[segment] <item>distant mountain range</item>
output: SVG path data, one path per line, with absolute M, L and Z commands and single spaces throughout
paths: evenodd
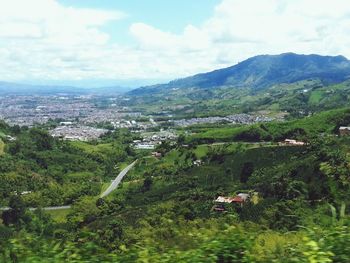
M 62 94 L 69 94 L 73 95 L 86 94 L 94 94 L 101 95 L 120 94 L 130 90 L 130 88 L 113 86 L 108 87 L 92 88 L 87 88 L 68 86 L 39 85 L 32 85 L 22 84 L 7 82 L 0 82 L 0 95 L 12 95 L 10 94 L 17 95 L 39 95 Z
M 308 79 L 317 79 L 326 85 L 336 83 L 342 82 L 350 78 L 350 61 L 346 58 L 342 56 L 301 55 L 292 53 L 286 53 L 278 55 L 261 55 L 250 58 L 236 65 L 206 73 L 199 74 L 189 77 L 172 81 L 166 84 L 156 85 L 138 88 L 128 93 L 130 95 L 142 95 L 162 92 L 171 89 L 181 89 L 192 88 L 209 89 L 226 86 L 237 88 L 243 88 L 245 87 L 259 90 L 270 87 L 277 84 L 290 83 Z
M 83 89 L 74 87 L 62 86 L 54 86 L 34 85 L 20 84 L 16 83 L 6 82 L 0 82 L 0 94 L 5 95 L 15 94 L 16 95 L 42 94 L 63 93 L 75 93 L 82 92 L 85 90 Z
M 323 85 L 327 85 L 344 82 L 346 80 L 350 79 L 350 62 L 347 58 L 340 56 L 302 55 L 291 53 L 286 53 L 278 55 L 261 55 L 250 58 L 233 66 L 172 81 L 166 84 L 160 84 L 133 89 L 115 86 L 95 88 L 87 88 L 67 86 L 49 85 L 30 85 L 4 82 L 0 82 L 0 94 L 55 94 L 59 93 L 72 94 L 89 94 L 108 95 L 125 93 L 130 96 L 135 96 L 141 98 L 150 97 L 142 100 L 151 103 L 156 103 L 156 100 L 171 96 L 180 96 L 188 98 L 192 101 L 197 99 L 199 89 L 203 95 L 204 100 L 211 99 L 212 93 L 223 88 L 233 90 L 239 89 L 241 91 L 245 89 L 259 92 L 277 85 L 294 83 L 299 81 L 308 80 L 317 80 Z M 134 101 L 140 103 L 139 99 Z

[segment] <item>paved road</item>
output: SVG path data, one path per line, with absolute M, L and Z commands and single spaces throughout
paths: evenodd
M 100 197 L 102 198 L 107 196 L 113 191 L 117 188 L 123 178 L 135 164 L 136 164 L 137 160 L 132 163 L 133 164 L 128 165 L 125 169 L 123 169 L 113 181 L 106 191 L 102 193 Z M 66 205 L 68 206 L 58 206 L 46 207 L 42 208 L 42 210 L 49 211 L 55 210 L 59 210 L 70 209 L 71 207 L 71 205 Z M 8 207 L 0 207 L 0 211 L 5 211 L 11 209 Z M 29 210 L 33 211 L 37 209 L 38 208 L 29 208 Z
M 135 161 L 120 172 L 118 176 L 114 179 L 110 186 L 99 196 L 102 198 L 103 198 L 107 196 L 113 191 L 117 188 L 123 178 L 135 164 L 136 164 L 137 160 Z
M 40 209 L 47 211 L 54 210 L 60 210 L 69 209 L 72 207 L 69 205 L 65 206 L 60 206 L 44 207 Z M 0 211 L 5 211 L 11 209 L 8 207 L 2 207 L 1 206 Z M 39 208 L 29 208 L 30 211 L 34 211 L 38 209 Z
M 45 207 L 41 209 L 47 211 L 54 210 L 59 210 L 70 209 L 71 207 L 71 205 L 66 205 L 68 206 L 61 206 Z M 28 209 L 32 211 L 38 209 L 36 208 L 30 208 Z
M 215 146 L 220 145 L 231 144 L 235 143 L 236 144 L 240 143 L 245 144 L 258 145 L 263 144 L 261 145 L 267 144 L 271 144 L 271 142 L 250 142 L 238 141 L 236 142 L 220 142 L 208 144 L 204 144 L 204 145 Z

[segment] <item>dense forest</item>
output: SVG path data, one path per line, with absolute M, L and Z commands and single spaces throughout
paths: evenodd
M 1 123 L 1 134 L 0 181 L 1 205 L 10 209 L 2 211 L 0 229 L 0 257 L 2 262 L 350 262 L 349 242 L 350 238 L 349 196 L 350 174 L 349 158 L 350 137 L 338 135 L 338 127 L 350 124 L 350 109 L 339 109 L 288 122 L 275 122 L 250 126 L 198 128 L 193 127 L 187 135 L 181 135 L 175 144 L 164 143 L 157 148 L 162 157 L 153 157 L 147 152 L 137 152 L 128 145 L 136 137 L 124 129 L 113 132 L 94 142 L 72 142 L 53 139 L 44 130 L 13 127 Z M 108 197 L 102 199 L 98 196 L 107 183 L 127 164 L 136 159 L 137 164 L 124 179 L 122 185 Z M 216 210 L 214 200 L 219 196 L 234 196 L 240 193 L 249 193 L 252 197 L 250 201 L 243 204 L 224 204 L 221 211 Z M 287 138 L 305 141 L 305 145 L 291 146 L 277 143 Z M 58 205 L 73 205 L 68 210 L 46 211 L 44 207 Z

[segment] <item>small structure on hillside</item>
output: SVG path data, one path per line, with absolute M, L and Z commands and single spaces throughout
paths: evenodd
M 234 202 L 234 197 L 230 197 L 218 196 L 216 200 L 214 201 L 217 203 L 227 203 L 232 204 L 230 203 Z
M 193 163 L 193 165 L 197 166 L 197 167 L 201 166 L 203 162 L 200 160 L 195 160 Z
M 64 121 L 60 122 L 60 125 L 63 126 L 68 126 L 73 125 L 73 122 L 69 121 Z
M 11 142 L 16 141 L 16 138 L 9 135 L 5 135 L 7 136 L 5 137 L 7 141 Z
M 340 136 L 349 136 L 350 134 L 350 127 L 347 127 L 343 126 L 339 128 L 339 132 Z
M 152 152 L 152 156 L 157 158 L 161 158 L 162 157 L 162 153 L 158 152 Z
M 239 198 L 241 203 L 242 201 L 243 203 L 249 201 L 250 199 L 250 194 L 246 193 L 240 193 L 235 197 L 238 201 Z
M 134 145 L 135 149 L 144 150 L 152 150 L 156 147 L 155 146 L 154 144 L 144 143 L 138 143 Z
M 294 139 L 285 139 L 284 141 L 279 143 L 279 145 L 283 146 L 287 145 L 288 146 L 302 146 L 306 145 L 306 143 L 302 141 L 298 141 Z
M 25 191 L 19 192 L 15 191 L 15 193 L 14 191 L 15 195 L 27 195 L 32 193 L 32 191 Z
M 214 201 L 215 205 L 213 206 L 212 210 L 216 211 L 221 212 L 225 211 L 225 204 L 238 204 L 242 207 L 244 203 L 249 202 L 250 198 L 250 195 L 247 193 L 240 193 L 233 197 L 229 197 L 219 196 Z

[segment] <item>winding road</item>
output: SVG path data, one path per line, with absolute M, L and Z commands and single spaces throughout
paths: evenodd
M 136 159 L 135 161 L 122 170 L 118 175 L 112 182 L 109 186 L 100 196 L 100 198 L 103 198 L 107 196 L 113 191 L 117 188 L 121 181 L 128 172 L 133 168 L 137 161 Z M 64 206 L 60 206 L 44 207 L 41 209 L 46 211 L 59 210 L 70 209 L 71 207 L 71 205 L 68 205 Z M 3 211 L 11 209 L 8 207 L 0 207 L 0 211 Z M 38 208 L 29 208 L 29 210 L 33 211 L 37 209 Z
M 133 168 L 137 161 L 137 160 L 131 164 L 129 165 L 120 172 L 119 174 L 113 181 L 110 185 L 100 196 L 102 198 L 106 197 L 107 196 L 113 191 L 117 188 L 124 176 L 128 173 L 131 168 Z

